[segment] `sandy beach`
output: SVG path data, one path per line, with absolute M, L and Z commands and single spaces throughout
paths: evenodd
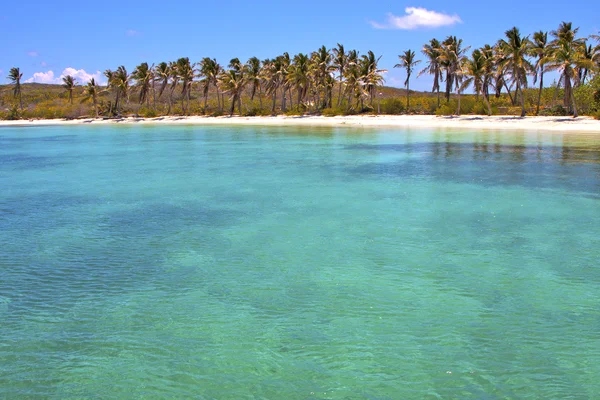
M 462 116 L 450 116 L 440 117 L 428 115 L 376 116 L 342 116 L 334 117 L 312 116 L 235 117 L 205 117 L 201 116 L 179 117 L 138 118 L 132 117 L 116 119 L 99 119 L 94 118 L 71 120 L 58 119 L 34 120 L 0 121 L 0 126 L 72 125 L 85 124 L 158 124 L 225 125 L 288 126 L 336 126 L 369 127 L 435 128 L 446 129 L 509 130 L 600 133 L 600 121 L 589 117 L 580 117 L 575 119 L 570 117 L 547 117 L 481 116 L 468 115 Z

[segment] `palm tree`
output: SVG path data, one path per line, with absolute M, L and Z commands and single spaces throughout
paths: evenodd
M 297 104 L 299 108 L 308 92 L 309 86 L 310 84 L 309 57 L 302 53 L 300 53 L 294 56 L 287 78 L 290 86 L 295 88 L 297 93 Z
M 488 43 L 480 49 L 481 53 L 483 68 L 483 74 L 482 93 L 488 109 L 488 117 L 492 114 L 491 106 L 489 96 L 489 87 L 491 86 L 494 79 L 496 66 L 494 55 L 494 50 Z
M 367 55 L 363 55 L 360 60 L 359 64 L 360 76 L 360 80 L 366 91 L 369 97 L 369 102 L 372 107 L 373 104 L 373 100 L 377 92 L 377 87 L 384 83 L 383 73 L 387 72 L 387 70 L 378 69 L 378 64 L 381 56 L 377 58 L 372 51 L 368 51 Z
M 409 49 L 402 54 L 397 57 L 401 60 L 399 64 L 394 65 L 394 68 L 404 68 L 407 73 L 407 77 L 404 83 L 406 87 L 407 91 L 407 109 L 411 108 L 410 107 L 409 98 L 410 100 L 410 78 L 414 68 L 417 65 L 422 61 L 418 60 L 415 60 L 415 52 Z
M 182 84 L 181 100 L 182 104 L 182 110 L 185 115 L 189 107 L 190 95 L 193 81 L 194 73 L 193 67 L 188 57 L 183 57 L 178 59 L 175 65 L 175 70 L 178 78 Z
M 320 104 L 320 108 L 326 108 L 328 104 L 327 88 L 328 82 L 327 76 L 331 76 L 331 73 L 336 69 L 332 64 L 332 56 L 325 46 L 321 46 L 319 49 L 311 54 L 311 61 L 313 72 L 314 82 L 317 98 L 317 104 Z M 320 99 L 322 94 L 322 100 Z
M 356 98 L 358 106 L 358 101 L 363 95 L 363 91 L 360 80 L 359 58 L 357 50 L 350 50 L 348 53 L 346 70 L 345 71 L 345 93 L 348 97 L 347 107 L 349 110 L 353 109 L 352 102 L 352 98 Z
M 91 78 L 91 79 L 86 85 L 84 89 L 85 98 L 81 101 L 86 101 L 90 99 L 92 99 L 95 111 L 95 114 L 97 118 L 99 115 L 97 103 L 97 97 L 99 93 L 99 87 L 96 82 L 94 78 Z
M 530 54 L 536 58 L 536 62 L 534 66 L 534 84 L 536 83 L 538 76 L 540 83 L 536 111 L 536 115 L 538 115 L 540 107 L 543 87 L 543 80 L 546 64 L 550 58 L 551 54 L 551 48 L 548 43 L 547 32 L 541 31 L 533 33 L 533 39 L 531 43 Z
M 109 115 L 111 116 L 113 115 L 113 111 L 116 111 L 116 104 L 118 97 L 118 92 L 115 87 L 114 83 L 115 72 L 109 69 L 108 69 L 104 71 L 104 75 L 107 79 L 107 91 L 113 91 L 114 93 L 114 97 L 115 97 L 114 101 L 109 101 Z
M 71 106 L 73 103 L 73 90 L 76 84 L 74 77 L 70 75 L 68 75 L 62 78 L 63 84 L 63 86 L 68 93 L 69 99 Z
M 465 90 L 468 86 L 473 85 L 476 95 L 477 100 L 479 100 L 479 95 L 483 93 L 486 82 L 486 70 L 488 59 L 482 50 L 478 49 L 473 51 L 471 58 L 464 61 L 461 73 L 467 78 L 462 82 L 461 92 Z M 483 98 L 488 110 L 488 116 L 491 115 L 491 108 L 484 92 L 483 97 Z M 458 114 L 460 111 L 459 107 Z
M 214 81 L 216 60 L 205 57 L 200 61 L 199 66 L 200 66 L 199 73 L 203 78 L 201 82 L 203 92 L 204 100 L 204 113 L 206 112 L 208 96 L 210 86 Z M 219 106 L 220 108 L 220 100 L 218 97 Z
M 139 105 L 149 101 L 149 96 L 148 96 L 154 77 L 152 70 L 146 61 L 138 65 L 131 75 L 131 77 L 136 81 L 136 86 L 139 90 Z
M 251 86 L 251 91 L 250 100 L 252 101 L 256 94 L 257 88 L 259 92 L 259 100 L 261 110 L 262 108 L 262 92 L 260 72 L 261 72 L 261 61 L 256 57 L 251 57 L 246 64 L 246 77 L 247 81 Z
M 442 67 L 441 66 L 440 59 L 442 48 L 441 44 L 436 38 L 431 39 L 429 43 L 423 46 L 422 53 L 427 57 L 428 61 L 427 67 L 418 73 L 418 77 L 425 73 L 433 75 L 434 79 L 432 90 L 432 93 L 437 91 L 438 108 L 440 105 L 440 83 L 443 79 Z
M 231 99 L 230 116 L 232 116 L 235 108 L 235 104 L 238 103 L 238 111 L 240 116 L 242 115 L 241 102 L 241 95 L 244 88 L 245 82 L 244 74 L 242 69 L 237 69 L 234 67 L 221 74 L 219 78 L 219 82 L 224 92 L 231 94 Z M 230 63 L 230 67 L 231 65 L 234 63 Z M 237 59 L 231 60 L 233 61 Z
M 155 71 L 155 76 L 153 81 L 157 80 L 160 84 L 158 99 L 160 100 L 161 97 L 168 84 L 171 73 L 169 64 L 165 62 L 161 62 L 156 66 Z M 171 107 L 171 99 L 169 96 L 169 111 Z
M 500 40 L 499 45 L 503 49 L 506 56 L 502 63 L 503 69 L 506 73 L 510 75 L 512 81 L 515 85 L 515 96 L 520 96 L 521 110 L 521 117 L 526 116 L 524 97 L 522 88 L 527 86 L 527 74 L 535 69 L 526 58 L 531 47 L 530 42 L 527 36 L 521 36 L 518 28 L 514 27 L 505 32 L 506 40 Z
M 169 93 L 169 99 L 167 115 L 171 113 L 171 109 L 173 102 L 173 96 L 176 88 L 179 82 L 179 76 L 178 72 L 177 63 L 172 61 L 170 62 L 169 63 L 169 71 L 170 73 L 169 78 L 171 82 L 171 85 Z
M 455 36 L 449 36 L 442 42 L 441 53 L 439 57 L 441 67 L 445 70 L 446 82 L 445 96 L 448 103 L 450 99 L 450 94 L 454 86 L 457 85 L 460 78 L 456 75 L 460 72 L 462 63 L 464 60 L 466 51 L 468 51 L 470 47 L 462 48 L 462 39 L 459 39 Z
M 341 104 L 342 96 L 342 85 L 344 74 L 348 61 L 348 57 L 345 51 L 344 46 L 338 43 L 337 48 L 333 49 L 334 57 L 333 64 L 338 72 L 339 76 L 338 100 L 337 104 L 338 108 Z
M 584 40 L 580 38 L 575 38 L 579 28 L 573 29 L 572 23 L 562 22 L 559 26 L 558 30 L 550 32 L 556 38 L 551 42 L 552 52 L 552 56 L 548 68 L 550 71 L 554 70 L 560 72 L 560 82 L 564 82 L 565 93 L 564 104 L 569 109 L 569 113 L 573 113 L 575 119 L 578 115 L 573 89 L 573 84 L 572 79 L 576 79 L 576 70 L 579 68 L 593 68 L 593 62 L 583 56 L 585 44 Z
M 112 85 L 116 90 L 116 96 L 115 107 L 119 116 L 121 112 L 121 104 L 123 100 L 128 101 L 129 92 L 130 76 L 124 66 L 119 66 L 116 71 L 112 75 Z
M 23 111 L 23 106 L 21 88 L 21 80 L 23 75 L 18 67 L 14 67 L 9 70 L 8 78 L 14 86 L 13 90 L 13 94 L 14 98 L 19 98 L 20 108 Z

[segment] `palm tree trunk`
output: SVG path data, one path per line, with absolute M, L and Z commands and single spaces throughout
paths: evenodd
M 543 85 L 543 71 L 542 69 L 540 76 L 540 86 L 538 96 L 538 98 L 536 110 L 536 117 L 539 113 L 540 105 L 541 104 L 541 100 Z
M 342 95 L 342 81 L 343 77 L 340 71 L 339 87 L 338 92 L 338 98 L 337 107 L 340 107 L 341 103 Z
M 511 93 L 509 88 L 506 83 L 506 81 L 503 81 L 503 84 L 505 88 L 506 89 L 510 99 L 513 106 L 516 104 L 516 99 L 514 99 Z M 516 97 L 516 94 L 515 95 Z
M 461 94 L 459 90 L 457 94 L 458 96 L 458 103 L 456 115 L 458 116 L 460 115 L 461 99 Z
M 410 107 L 410 101 L 409 103 L 410 96 L 409 98 L 410 92 L 409 85 L 410 83 L 408 78 L 407 81 L 407 112 Z
M 259 85 L 259 102 L 261 110 L 262 110 L 263 106 L 262 99 L 262 87 L 263 86 Z
M 576 106 L 576 102 L 573 89 L 572 91 L 571 89 L 571 99 L 573 110 L 573 118 L 577 118 L 578 116 L 577 108 Z
M 239 115 L 241 118 L 242 114 L 242 106 L 241 95 L 242 94 L 238 95 L 238 109 Z
M 230 111 L 230 118 L 233 114 L 236 101 L 236 97 L 235 94 L 232 98 L 231 102 Z
M 487 98 L 486 93 L 483 93 L 482 96 L 487 107 L 488 111 L 488 116 L 491 116 L 492 112 L 490 103 L 488 97 Z
M 520 94 L 521 112 L 521 117 L 525 117 L 526 114 L 525 107 L 524 97 L 522 89 L 520 86 L 519 82 L 517 82 L 516 94 Z

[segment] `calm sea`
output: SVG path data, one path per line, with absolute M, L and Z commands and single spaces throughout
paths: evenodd
M 527 132 L 466 132 L 438 130 L 165 126 L 125 126 L 0 128 L 0 399 L 178 399 L 590 399 L 600 397 L 600 135 Z

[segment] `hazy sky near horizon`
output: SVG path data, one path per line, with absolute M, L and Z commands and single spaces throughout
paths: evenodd
M 362 54 L 370 50 L 382 56 L 380 67 L 390 70 L 386 75 L 386 85 L 402 87 L 405 76 L 403 70 L 392 68 L 398 61 L 397 55 L 409 48 L 418 52 L 429 39 L 455 35 L 474 48 L 501 38 L 506 30 L 516 25 L 525 35 L 540 30 L 549 31 L 555 29 L 561 21 L 571 21 L 580 28 L 580 34 L 584 36 L 600 31 L 600 7 L 594 0 L 583 0 L 570 7 L 563 7 L 553 2 L 506 0 L 502 6 L 497 3 L 476 5 L 471 1 L 443 2 L 439 0 L 361 2 L 357 1 L 323 1 L 307 0 L 303 2 L 257 1 L 202 2 L 188 1 L 165 3 L 154 0 L 107 3 L 105 7 L 96 3 L 87 2 L 70 5 L 58 5 L 54 2 L 31 0 L 26 2 L 12 2 L 0 8 L 0 34 L 3 40 L 0 62 L 0 81 L 5 84 L 7 71 L 14 66 L 21 67 L 25 80 L 41 82 L 58 82 L 63 74 L 73 74 L 81 84 L 93 76 L 105 81 L 100 72 L 124 64 L 130 71 L 141 62 L 156 63 L 186 57 L 195 62 L 206 56 L 217 59 L 224 66 L 235 56 L 244 61 L 251 57 L 272 58 L 286 51 L 292 55 L 300 52 L 309 53 L 322 45 L 332 48 L 339 42 L 347 49 L 356 49 Z M 430 90 L 432 78 L 424 76 L 411 81 L 411 89 Z

